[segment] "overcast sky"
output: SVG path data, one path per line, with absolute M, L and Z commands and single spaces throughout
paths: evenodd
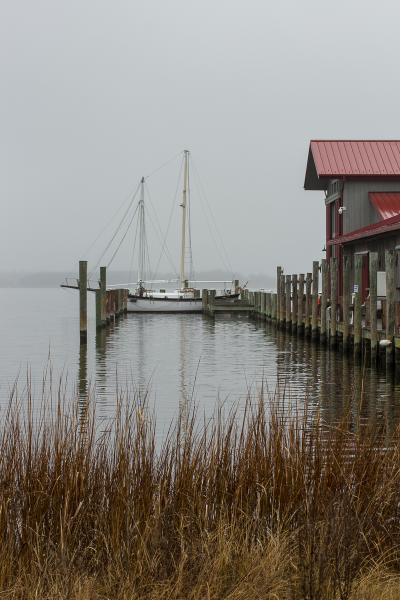
M 93 265 L 112 232 L 110 227 L 87 256 L 88 247 L 143 176 L 185 148 L 190 149 L 234 271 L 245 273 L 274 273 L 278 262 L 290 273 L 311 270 L 312 260 L 321 258 L 324 241 L 324 207 L 322 194 L 302 190 L 310 138 L 400 138 L 399 5 L 396 1 L 342 0 L 295 0 L 274 2 L 257 0 L 0 0 L 0 199 L 0 270 L 73 270 L 78 259 L 88 257 Z M 224 266 L 208 230 L 193 178 L 192 213 L 194 264 L 200 270 Z M 165 228 L 173 198 L 179 166 L 178 159 L 148 179 L 148 187 L 161 224 Z M 128 237 L 113 265 L 118 268 L 128 268 L 132 238 Z M 177 255 L 176 225 L 172 226 L 168 243 L 173 256 Z M 151 260 L 158 257 L 158 245 Z

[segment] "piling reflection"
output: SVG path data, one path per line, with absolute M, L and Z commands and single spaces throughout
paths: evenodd
M 219 398 L 231 405 L 244 401 L 248 392 L 255 395 L 262 385 L 266 394 L 279 400 L 283 411 L 291 407 L 300 410 L 307 404 L 310 419 L 319 412 L 325 421 L 335 423 L 346 415 L 350 418 L 349 426 L 355 431 L 361 426 L 380 420 L 393 430 L 399 420 L 400 382 L 375 369 L 355 363 L 351 354 L 344 354 L 275 328 L 271 324 L 233 317 L 225 318 L 221 315 L 214 319 L 184 315 L 173 316 L 135 315 L 119 321 L 115 326 L 99 330 L 96 335 L 95 351 L 92 355 L 90 346 L 80 345 L 78 375 L 79 399 L 83 415 L 90 391 L 89 380 L 95 381 L 97 403 L 101 408 L 103 416 L 113 417 L 118 390 L 128 391 L 132 399 L 141 402 L 150 394 L 150 401 L 163 425 L 167 425 L 179 414 L 187 420 L 190 410 L 190 403 L 193 396 L 202 412 L 213 413 Z

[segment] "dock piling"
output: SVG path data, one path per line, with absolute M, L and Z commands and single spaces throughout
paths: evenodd
M 331 297 L 331 303 L 330 326 L 330 343 L 331 347 L 335 347 L 337 342 L 337 260 L 334 256 L 330 260 Z
M 87 344 L 87 261 L 79 261 L 79 298 L 80 320 L 80 344 Z
M 378 340 L 377 331 L 377 281 L 378 259 L 378 252 L 369 252 L 369 283 L 370 321 L 370 340 L 371 360 L 371 364 L 375 364 L 377 357 Z
M 319 334 L 318 327 L 318 299 L 319 277 L 319 261 L 313 261 L 312 286 L 312 312 L 311 331 L 312 339 L 316 340 Z
M 327 319 L 326 319 L 328 288 L 328 283 L 329 271 L 327 261 L 326 259 L 321 259 L 321 275 L 322 283 L 321 306 L 321 313 L 320 320 L 321 324 L 320 329 L 320 339 L 322 344 L 325 344 L 327 340 Z
M 386 329 L 387 339 L 391 341 L 391 344 L 386 347 L 386 362 L 387 366 L 392 366 L 394 358 L 394 346 L 395 324 L 395 255 L 394 251 L 388 250 L 385 253 L 386 286 Z
M 362 280 L 362 262 L 363 258 L 361 254 L 356 254 L 354 258 L 354 306 L 353 329 L 354 353 L 355 358 L 359 358 L 361 354 L 362 330 L 361 300 Z

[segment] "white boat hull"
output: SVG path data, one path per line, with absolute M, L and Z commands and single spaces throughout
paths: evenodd
M 128 298 L 127 311 L 133 313 L 145 312 L 150 313 L 202 313 L 202 299 L 190 299 L 186 298 L 182 299 L 163 299 L 142 297 L 144 298 Z

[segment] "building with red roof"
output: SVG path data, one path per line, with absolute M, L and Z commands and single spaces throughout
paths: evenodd
M 341 268 L 343 256 L 350 256 L 353 262 L 354 254 L 361 254 L 363 258 L 362 299 L 367 297 L 369 285 L 368 255 L 370 251 L 378 252 L 379 270 L 384 271 L 385 251 L 400 248 L 400 140 L 312 140 L 310 144 L 304 186 L 305 190 L 320 190 L 325 192 L 326 218 L 326 244 L 327 258 L 336 257 Z

